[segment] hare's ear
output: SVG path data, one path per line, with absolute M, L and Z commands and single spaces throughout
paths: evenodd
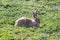
M 35 8 L 33 11 L 32 9 L 32 14 L 34 18 L 37 17 L 37 10 Z

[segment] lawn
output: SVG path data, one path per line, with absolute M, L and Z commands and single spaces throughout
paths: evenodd
M 60 0 L 37 0 L 39 1 L 31 0 L 0 0 L 0 40 L 60 40 Z M 24 27 L 20 27 L 16 26 L 15 28 L 14 24 L 17 19 L 22 17 L 23 16 L 24 17 L 33 18 L 31 14 L 31 10 L 34 9 L 38 9 L 38 16 L 40 20 L 40 22 L 42 26 L 42 27 L 37 28 L 39 27 L 30 27 L 28 28 Z

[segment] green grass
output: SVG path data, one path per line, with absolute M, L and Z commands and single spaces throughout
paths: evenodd
M 33 0 L 32 2 L 32 0 L 28 1 L 24 0 L 0 0 L 0 40 L 60 40 L 60 0 L 41 0 L 37 1 L 37 2 Z M 33 18 L 31 14 L 31 10 L 35 8 L 39 9 L 38 10 L 38 16 L 41 22 L 42 26 L 41 28 L 29 27 L 31 28 L 19 27 L 18 26 L 14 27 L 14 25 L 15 21 L 19 18 L 23 16 L 25 17 L 32 18 Z

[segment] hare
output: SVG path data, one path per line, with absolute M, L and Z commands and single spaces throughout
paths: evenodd
M 16 20 L 15 22 L 15 26 L 19 26 L 28 27 L 33 27 L 31 26 L 39 27 L 40 23 L 40 21 L 38 17 L 37 16 L 37 10 L 32 10 L 32 15 L 34 18 L 33 19 L 25 17 L 22 17 Z

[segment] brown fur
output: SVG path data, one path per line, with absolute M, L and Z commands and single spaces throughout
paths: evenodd
M 24 17 L 20 18 L 17 20 L 16 19 L 15 26 L 22 26 L 26 27 L 37 26 L 39 27 L 40 23 L 40 21 L 38 17 L 37 18 L 37 14 L 36 11 L 32 11 L 33 13 L 32 12 L 34 19 Z

